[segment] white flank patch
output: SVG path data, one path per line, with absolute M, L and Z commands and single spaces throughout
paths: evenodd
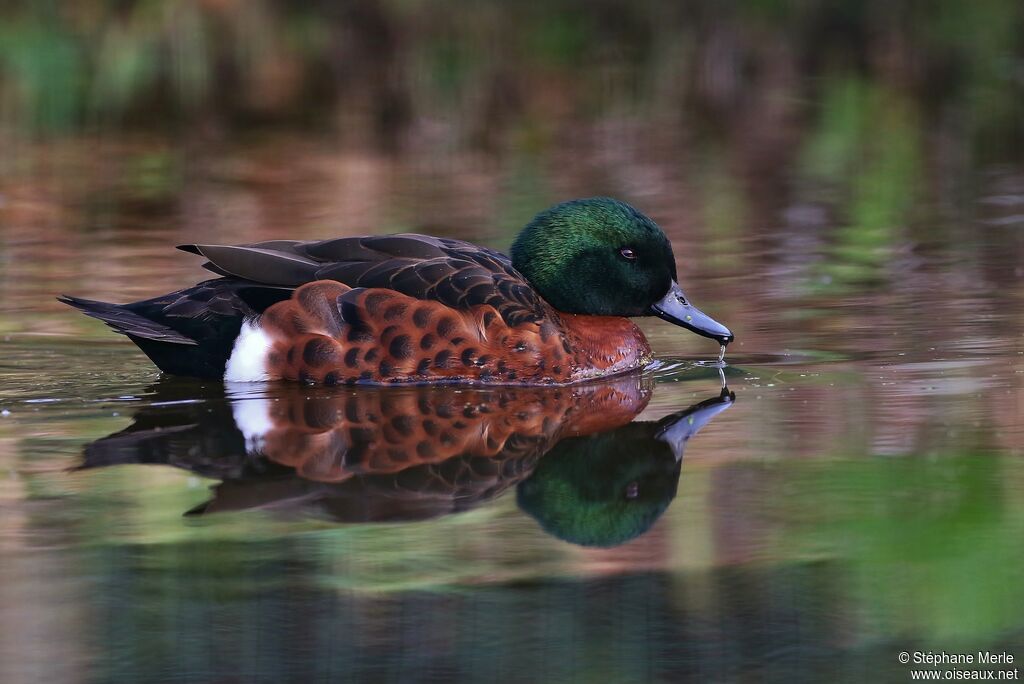
M 236 382 L 253 382 L 264 381 L 269 379 L 266 367 L 266 360 L 271 344 L 269 336 L 260 328 L 255 320 L 248 320 L 243 323 L 241 330 L 234 344 L 231 355 L 226 365 L 224 380 Z
M 272 429 L 274 424 L 269 411 L 270 403 L 268 399 L 262 398 L 236 400 L 232 404 L 232 412 L 236 425 L 244 436 L 247 453 L 258 452 L 262 450 L 266 434 Z

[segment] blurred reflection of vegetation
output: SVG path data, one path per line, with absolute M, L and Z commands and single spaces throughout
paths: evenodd
M 879 279 L 894 247 L 903 237 L 897 229 L 907 223 L 923 180 L 920 125 L 915 117 L 913 103 L 899 92 L 855 78 L 844 78 L 827 83 L 821 101 L 821 117 L 805 148 L 805 169 L 809 176 L 845 193 L 838 203 L 847 209 L 833 238 L 833 257 L 823 265 L 819 282 L 834 287 Z
M 915 124 L 917 117 L 960 121 L 988 154 L 1005 151 L 1008 130 L 1020 141 L 1024 107 L 1019 76 L 1024 7 L 1014 0 L 968 3 L 951 0 L 910 5 L 871 0 L 861 3 L 783 3 L 772 0 L 745 0 L 735 5 L 563 0 L 513 7 L 494 2 L 363 0 L 341 3 L 216 2 L 211 0 L 39 2 L 16 0 L 0 8 L 0 116 L 7 126 L 38 133 L 73 130 L 82 125 L 158 124 L 215 121 L 241 126 L 255 119 L 360 118 L 383 144 L 392 144 L 416 118 L 442 116 L 456 124 L 464 143 L 493 144 L 508 127 L 522 132 L 645 104 L 655 110 L 702 109 L 710 113 L 739 103 L 764 104 L 764 90 L 783 87 L 762 73 L 779 50 L 787 70 L 808 78 L 784 81 L 787 92 L 766 93 L 772 98 L 803 99 L 820 84 L 827 94 L 824 112 L 809 114 L 818 122 L 815 136 L 824 151 L 858 141 L 878 124 L 883 131 Z M 859 220 L 878 221 L 888 207 L 861 206 Z M 882 160 L 874 177 L 895 172 Z M 865 96 L 872 106 L 852 111 Z M 889 136 L 875 142 L 884 150 Z M 907 150 L 891 154 L 903 161 Z
M 1021 467 L 1015 460 L 988 455 L 945 452 L 935 457 L 800 459 L 763 463 L 743 462 L 690 470 L 681 493 L 693 507 L 668 511 L 675 562 L 689 567 L 645 577 L 659 596 L 656 603 L 689 613 L 723 610 L 755 611 L 777 603 L 784 576 L 803 573 L 796 610 L 805 615 L 851 615 L 849 623 L 830 627 L 860 645 L 908 638 L 930 647 L 995 642 L 1015 628 L 1024 591 L 1014 579 L 1022 561 L 1019 545 L 1000 542 L 1021 537 L 1024 510 L 1005 483 L 1020 481 Z M 455 596 L 502 587 L 512 603 L 508 619 L 520 619 L 513 587 L 559 578 L 584 587 L 588 581 L 580 555 L 537 530 L 507 496 L 489 508 L 417 525 L 363 525 L 336 527 L 311 522 L 282 529 L 272 516 L 219 518 L 215 525 L 179 518 L 180 510 L 202 496 L 202 488 L 187 488 L 184 476 L 167 473 L 154 500 L 155 479 L 138 488 L 136 471 L 103 471 L 82 494 L 91 515 L 76 524 L 98 577 L 118 589 L 99 592 L 97 602 L 129 602 L 107 626 L 142 618 L 165 601 L 179 606 L 181 585 L 193 587 L 210 602 L 255 610 L 265 602 L 252 597 L 289 594 L 276 589 L 301 585 L 387 604 L 416 600 L 416 596 Z M 687 525 L 696 517 L 719 530 L 710 546 L 702 545 Z M 722 559 L 735 551 L 746 555 L 762 548 L 757 561 L 730 565 Z M 573 620 L 583 604 L 567 599 L 551 607 Z M 726 510 L 714 503 L 717 496 L 748 482 Z M 728 582 L 741 579 L 751 592 L 739 599 Z M 805 594 L 820 581 L 829 587 L 821 597 Z M 584 578 L 565 579 L 573 568 Z M 837 638 L 831 630 L 822 640 Z

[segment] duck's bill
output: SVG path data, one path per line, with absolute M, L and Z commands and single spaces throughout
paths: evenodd
M 692 305 L 677 283 L 673 282 L 667 294 L 660 300 L 651 306 L 651 313 L 669 322 L 686 328 L 698 334 L 715 340 L 723 345 L 727 345 L 735 339 L 733 333 L 726 327 Z

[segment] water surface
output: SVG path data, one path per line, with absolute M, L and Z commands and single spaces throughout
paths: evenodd
M 24 168 L 5 176 L 0 257 L 0 681 L 469 681 L 905 680 L 899 650 L 1008 650 L 1024 659 L 1024 419 L 1024 173 L 1015 166 L 921 167 L 953 194 L 911 192 L 895 212 L 888 182 L 869 184 L 860 199 L 840 197 L 789 168 L 759 177 L 708 166 L 681 143 L 628 136 L 625 157 L 609 165 L 591 133 L 577 149 L 488 159 L 458 154 L 404 158 L 340 149 L 304 137 L 270 138 L 182 155 L 156 140 L 24 143 Z M 724 371 L 732 397 L 723 398 L 714 344 L 655 320 L 643 321 L 658 358 L 642 375 L 569 390 L 308 389 L 163 380 L 131 344 L 54 301 L 60 292 L 120 302 L 174 289 L 203 276 L 196 258 L 172 250 L 174 244 L 424 230 L 506 248 L 519 225 L 553 200 L 603 192 L 615 193 L 651 213 L 675 244 L 682 285 L 695 303 L 736 331 Z M 691 418 L 700 429 L 679 449 L 662 437 Z M 147 185 L 127 170 L 145 163 L 175 170 Z M 274 434 L 253 430 L 270 417 Z

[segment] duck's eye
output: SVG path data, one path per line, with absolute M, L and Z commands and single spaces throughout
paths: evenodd
M 629 261 L 635 261 L 637 257 L 635 252 L 632 248 L 624 247 L 619 250 L 620 255 L 625 259 Z

